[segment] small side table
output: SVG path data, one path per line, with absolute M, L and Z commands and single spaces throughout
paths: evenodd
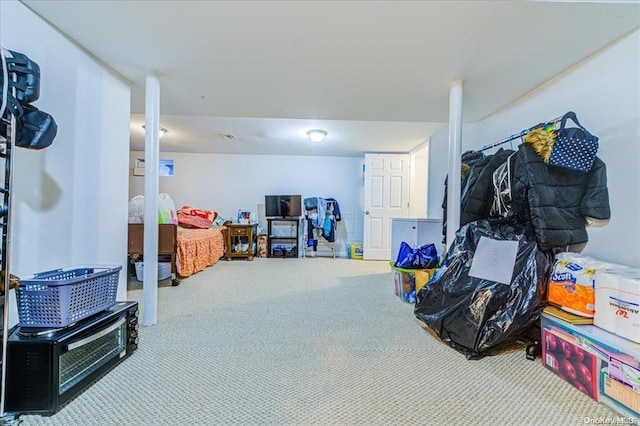
M 226 258 L 228 261 L 234 258 L 246 258 L 247 260 L 252 261 L 255 254 L 254 245 L 255 234 L 257 223 L 243 224 L 233 223 L 225 225 L 227 228 L 227 247 Z

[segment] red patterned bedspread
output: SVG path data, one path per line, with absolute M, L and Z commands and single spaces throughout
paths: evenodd
M 190 229 L 178 227 L 177 240 L 177 272 L 180 277 L 186 277 L 202 270 L 216 263 L 224 254 L 224 235 L 222 231 L 227 227 L 221 226 L 220 227 L 205 229 Z

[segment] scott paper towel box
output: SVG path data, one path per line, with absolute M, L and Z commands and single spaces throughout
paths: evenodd
M 595 280 L 595 302 L 594 325 L 637 343 L 640 343 L 640 271 L 633 269 L 614 271 L 598 271 Z

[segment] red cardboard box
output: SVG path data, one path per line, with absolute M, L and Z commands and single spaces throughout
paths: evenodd
M 593 399 L 597 400 L 600 361 L 594 354 L 586 351 L 579 346 L 576 338 L 573 336 L 552 327 L 542 329 L 542 337 L 543 341 L 542 352 L 543 364 L 564 380 L 568 382 Z

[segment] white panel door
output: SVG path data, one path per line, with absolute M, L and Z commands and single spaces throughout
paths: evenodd
M 364 222 L 363 245 L 363 259 L 368 260 L 389 260 L 391 253 L 391 217 L 408 217 L 409 211 L 409 172 L 410 156 L 406 154 L 365 154 Z

